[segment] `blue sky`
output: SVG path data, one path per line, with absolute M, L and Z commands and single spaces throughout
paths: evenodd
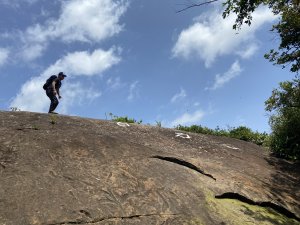
M 51 0 L 0 0 L 0 71 L 1 81 L 0 109 L 5 110 L 15 107 L 25 111 L 47 112 L 50 102 L 42 88 L 43 83 L 51 75 L 62 71 L 69 76 L 63 82 L 61 92 L 62 98 L 56 111 L 63 114 L 102 119 L 106 119 L 105 114 L 112 113 L 119 116 L 128 116 L 155 125 L 158 120 L 165 127 L 173 127 L 179 124 L 186 125 L 196 124 L 214 128 L 218 126 L 222 128 L 234 127 L 242 125 L 261 132 L 270 131 L 267 114 L 264 110 L 264 102 L 271 94 L 272 89 L 276 88 L 280 81 L 291 79 L 294 75 L 269 62 L 263 58 L 264 53 L 278 45 L 278 37 L 269 30 L 277 18 L 266 8 L 260 8 L 254 13 L 251 27 L 244 26 L 238 33 L 232 29 L 234 15 L 224 20 L 221 15 L 222 11 L 220 2 L 207 6 L 194 8 L 181 13 L 175 13 L 188 1 L 172 0 L 159 1 L 155 0 Z

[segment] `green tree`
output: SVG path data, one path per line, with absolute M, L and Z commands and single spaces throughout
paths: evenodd
M 259 6 L 263 5 L 267 6 L 272 10 L 275 15 L 279 15 L 279 19 L 278 23 L 273 25 L 272 31 L 276 32 L 280 37 L 281 41 L 279 45 L 278 50 L 271 49 L 269 53 L 265 54 L 265 58 L 274 63 L 283 66 L 283 68 L 290 64 L 290 72 L 298 72 L 300 68 L 300 0 L 227 0 L 224 4 L 225 8 L 226 7 L 223 13 L 223 18 L 225 18 L 231 14 L 231 13 L 235 13 L 237 16 L 233 29 L 240 29 L 243 24 L 251 25 L 252 18 L 252 14 Z
M 129 118 L 128 116 L 117 116 L 111 113 L 109 113 L 109 116 L 111 116 L 111 119 L 114 121 L 119 122 L 130 123 L 134 123 L 141 124 L 142 122 L 142 120 L 140 120 L 138 121 L 133 118 Z
M 266 146 L 268 141 L 269 135 L 266 133 L 253 132 L 251 129 L 244 126 L 235 127 L 226 129 L 221 129 L 218 127 L 214 129 L 212 129 L 198 125 L 187 126 L 177 125 L 179 126 L 175 127 L 176 129 L 190 132 L 205 134 L 220 136 L 224 136 L 242 140 L 255 143 L 255 144 L 262 145 Z
M 275 64 L 282 65 L 285 67 L 285 65 L 291 64 L 291 69 L 290 67 L 291 72 L 298 72 L 300 68 L 300 7 L 284 7 L 282 10 L 282 19 L 277 24 L 273 26 L 272 30 L 277 32 L 280 35 L 281 41 L 277 52 L 273 49 L 267 54 L 265 54 L 265 57 Z
M 266 110 L 272 113 L 270 117 L 270 125 L 272 129 L 272 133 L 270 137 L 270 146 L 273 152 L 278 156 L 291 159 L 300 159 L 300 79 L 295 79 L 292 81 L 280 82 L 280 89 L 274 89 L 270 98 L 265 102 Z
M 252 141 L 253 143 L 254 138 L 254 134 L 251 130 L 251 129 L 244 126 L 239 126 L 241 127 L 231 129 L 229 132 L 230 137 L 231 137 L 242 140 L 247 141 Z

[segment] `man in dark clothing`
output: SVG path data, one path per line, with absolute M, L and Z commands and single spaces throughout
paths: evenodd
M 47 95 L 51 101 L 48 114 L 49 113 L 58 114 L 55 112 L 54 111 L 59 103 L 59 102 L 56 96 L 58 96 L 59 100 L 61 98 L 59 88 L 60 90 L 61 85 L 61 81 L 67 76 L 62 72 L 60 72 L 57 77 L 57 78 L 54 79 L 51 84 L 47 87 L 46 92 Z

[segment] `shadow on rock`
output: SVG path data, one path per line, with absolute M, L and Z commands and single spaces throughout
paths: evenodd
M 300 200 L 300 193 L 299 189 L 300 185 L 300 162 L 291 162 L 286 160 L 280 159 L 273 157 L 265 158 L 269 165 L 273 167 L 275 171 L 271 175 L 270 184 L 264 187 L 272 193 L 273 193 L 276 198 L 275 200 L 280 201 L 279 199 L 283 199 L 290 198 L 294 202 L 294 206 L 298 204 Z M 300 216 L 300 208 L 294 207 L 296 213 Z M 294 193 L 291 197 L 290 193 Z

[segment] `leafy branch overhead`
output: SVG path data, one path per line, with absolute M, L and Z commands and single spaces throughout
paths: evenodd
M 202 6 L 208 4 L 218 1 L 219 0 L 212 0 L 210 1 L 209 1 L 201 3 L 197 3 L 190 5 L 188 5 L 184 8 L 177 11 L 177 13 L 179 13 L 194 7 Z
M 274 24 L 271 30 L 272 31 L 278 34 L 281 40 L 277 50 L 271 49 L 269 53 L 265 54 L 265 58 L 277 65 L 282 65 L 283 68 L 290 65 L 290 71 L 298 73 L 300 66 L 300 0 L 227 0 L 223 5 L 225 8 L 223 12 L 223 17 L 224 19 L 231 14 L 236 14 L 237 17 L 233 25 L 233 29 L 237 30 L 241 29 L 242 25 L 246 24 L 250 26 L 253 18 L 252 13 L 260 6 L 265 6 L 271 9 L 273 13 L 279 17 L 277 24 Z M 202 6 L 217 1 L 217 0 L 209 1 L 196 4 L 191 4 L 178 11 L 178 13 L 193 7 Z

